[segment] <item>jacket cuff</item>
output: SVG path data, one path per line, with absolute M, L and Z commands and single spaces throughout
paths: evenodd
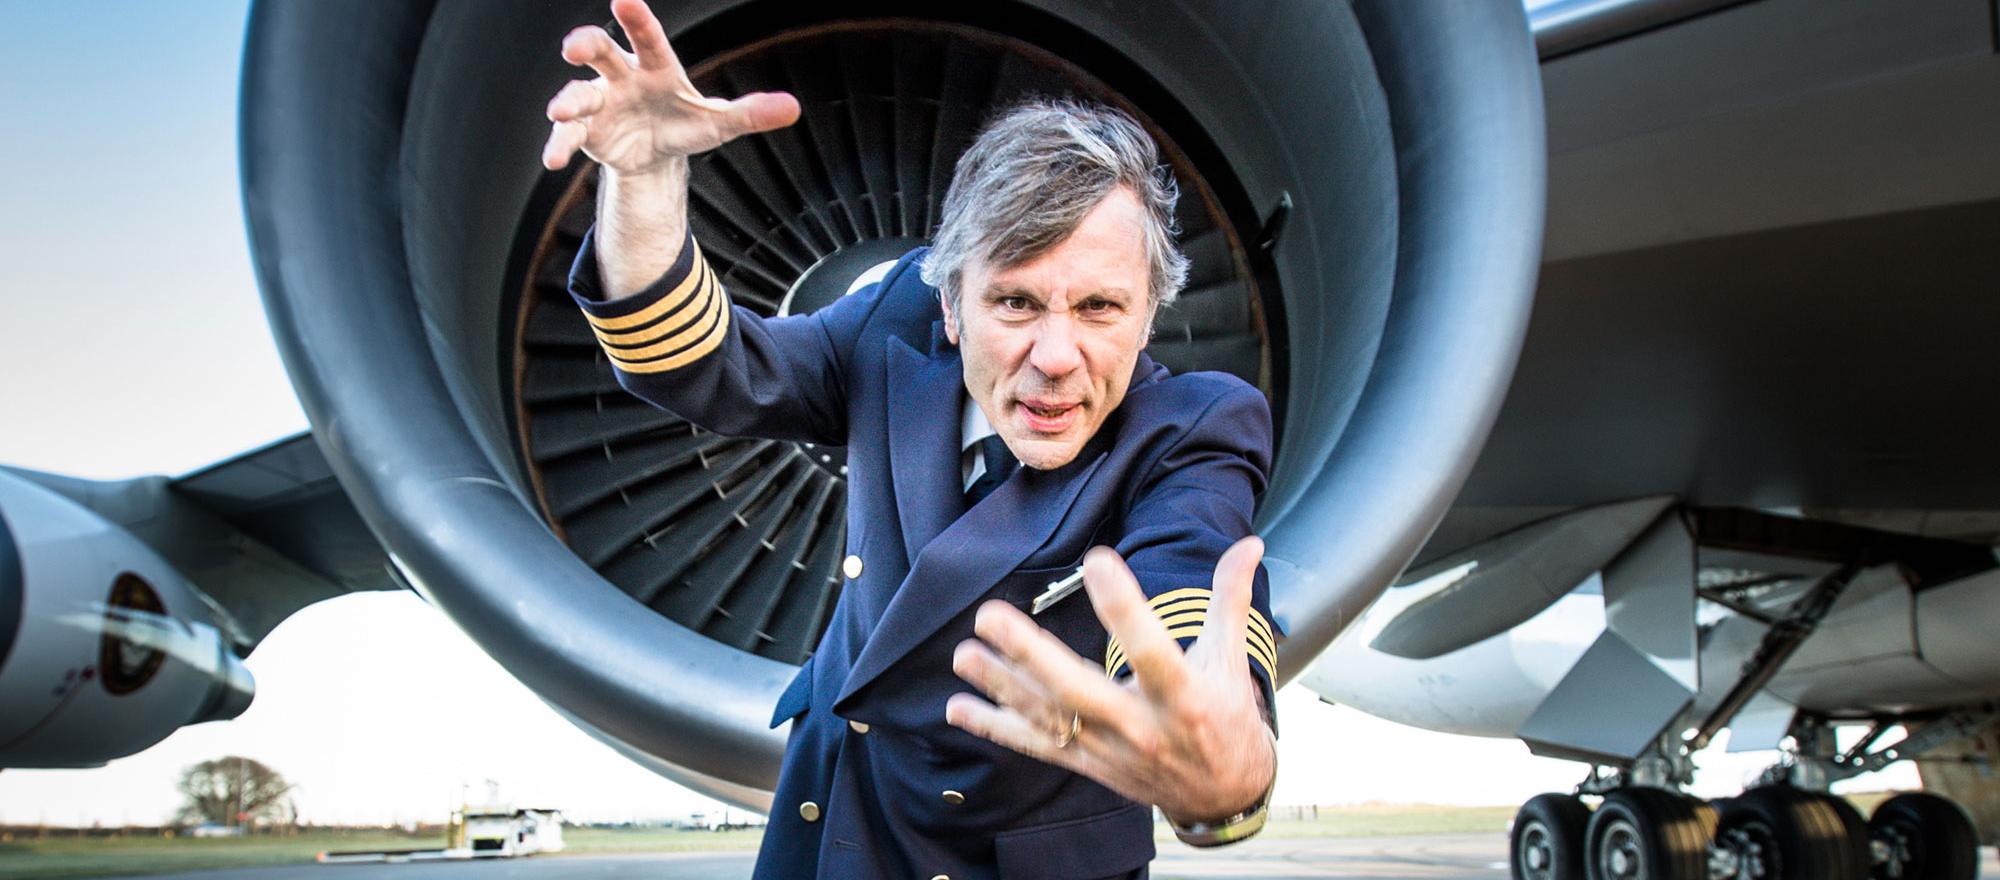
M 730 316 L 729 301 L 691 234 L 685 238 L 677 261 L 656 281 L 637 294 L 614 301 L 604 300 L 592 228 L 585 236 L 569 275 L 569 290 L 613 366 L 627 373 L 661 373 L 683 367 L 716 350 L 726 335 Z
M 1199 635 L 1206 621 L 1213 590 L 1193 587 L 1170 590 L 1152 598 L 1149 604 L 1172 636 L 1185 651 Z M 1276 632 L 1261 612 L 1253 606 L 1249 611 L 1245 635 L 1245 649 L 1250 661 L 1250 669 L 1265 697 L 1265 721 L 1276 731 Z M 1130 673 L 1123 646 L 1114 634 L 1107 644 L 1104 665 L 1108 676 L 1116 680 Z
M 1183 588 L 1165 592 L 1151 599 L 1149 604 L 1167 628 L 1168 635 L 1175 638 L 1185 650 L 1199 634 L 1206 621 L 1212 590 L 1204 588 Z M 1267 682 L 1275 680 L 1276 657 L 1273 631 L 1265 617 L 1253 606 L 1249 611 L 1245 648 L 1251 661 Z M 1106 649 L 1105 666 L 1108 674 L 1116 678 L 1128 669 L 1123 647 L 1113 635 Z

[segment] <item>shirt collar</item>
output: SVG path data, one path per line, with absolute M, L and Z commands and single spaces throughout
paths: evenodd
M 967 450 L 987 436 L 998 433 L 990 423 L 977 403 L 968 395 L 964 401 L 961 417 L 961 451 Z

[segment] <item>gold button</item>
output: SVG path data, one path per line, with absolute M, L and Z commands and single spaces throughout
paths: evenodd
M 860 557 L 855 555 L 850 555 L 845 558 L 842 566 L 843 572 L 848 579 L 857 579 L 863 574 L 863 563 Z
M 935 876 L 930 880 L 950 880 L 949 875 L 940 874 Z
M 815 822 L 820 818 L 821 812 L 820 807 L 815 803 L 811 801 L 804 801 L 799 808 L 799 813 L 802 819 L 807 822 Z
M 959 805 L 964 803 L 965 799 L 963 794 L 954 790 L 944 790 L 941 796 L 945 803 L 952 805 Z
M 865 734 L 869 732 L 870 726 L 863 722 L 851 720 L 848 723 L 852 731 L 858 734 Z

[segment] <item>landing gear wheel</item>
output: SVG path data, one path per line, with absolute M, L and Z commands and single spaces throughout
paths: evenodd
M 1866 842 L 1858 837 L 1858 814 L 1836 797 L 1783 786 L 1767 786 L 1746 791 L 1742 796 L 1719 803 L 1718 844 L 1737 858 L 1739 876 L 1751 876 L 1775 880 L 1867 880 L 1870 859 Z
M 1626 788 L 1609 794 L 1591 817 L 1587 827 L 1585 859 L 1589 880 L 1705 880 L 1712 826 L 1693 801 L 1675 792 L 1644 788 Z
M 1962 808 L 1948 799 L 1927 793 L 1915 792 L 1896 796 L 1878 805 L 1867 827 L 1870 837 L 1887 845 L 1890 859 L 1874 867 L 1873 877 L 1902 880 L 1974 880 L 1978 871 L 1978 839 L 1975 827 Z
M 1510 867 L 1513 880 L 1583 880 L 1585 873 L 1583 855 L 1586 828 L 1590 818 L 1590 811 L 1576 796 L 1549 793 L 1536 796 L 1525 803 L 1517 813 L 1510 836 Z
M 1874 860 L 1870 842 L 1871 838 L 1869 827 L 1857 809 L 1844 798 L 1830 794 L 1819 794 L 1820 798 L 1833 807 L 1841 823 L 1849 849 L 1849 861 L 1857 867 L 1855 877 L 1859 880 L 1869 877 Z

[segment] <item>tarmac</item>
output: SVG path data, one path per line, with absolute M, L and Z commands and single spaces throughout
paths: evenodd
M 1259 838 L 1217 850 L 1200 851 L 1164 844 L 1152 868 L 1153 880 L 1301 880 L 1305 878 L 1347 878 L 1351 880 L 1494 880 L 1508 877 L 1505 837 L 1491 834 L 1350 838 Z M 148 880 L 404 880 L 630 880 L 664 878 L 683 880 L 743 880 L 751 874 L 754 852 L 730 852 L 545 856 L 520 859 L 393 864 L 305 865 L 152 876 Z M 1982 851 L 1981 877 L 2000 878 L 2000 860 L 1991 847 Z

